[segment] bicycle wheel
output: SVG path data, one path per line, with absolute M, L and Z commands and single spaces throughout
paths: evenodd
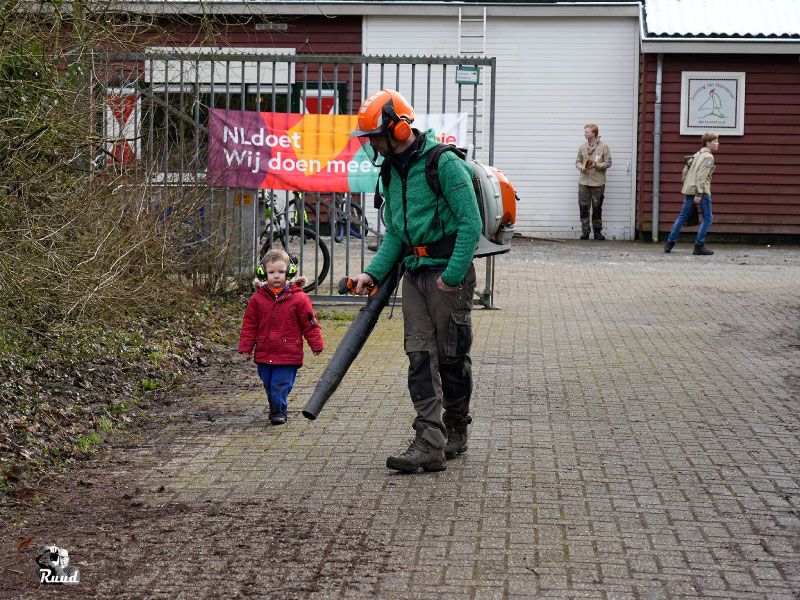
M 344 239 L 345 231 L 345 224 L 342 222 L 337 220 L 334 226 L 333 238 L 336 243 L 340 243 Z
M 369 228 L 368 221 L 362 207 L 358 204 L 353 203 L 351 206 L 351 234 L 358 239 L 360 239 L 368 234 Z
M 266 235 L 260 253 L 260 259 L 264 256 L 268 250 L 274 247 L 283 249 L 291 257 L 297 260 L 298 268 L 298 274 L 307 280 L 303 290 L 309 292 L 319 287 L 327 275 L 330 265 L 330 256 L 328 248 L 322 240 L 317 238 L 316 233 L 309 228 L 303 228 L 292 226 L 285 230 L 275 230 Z M 282 235 L 286 232 L 287 236 Z
M 351 202 L 350 207 L 350 237 L 360 239 L 365 235 L 368 230 L 368 222 L 361 205 Z M 334 239 L 337 243 L 342 241 L 346 235 L 346 229 L 347 225 L 344 210 L 344 203 L 338 207 L 335 212 L 336 220 L 334 232 Z

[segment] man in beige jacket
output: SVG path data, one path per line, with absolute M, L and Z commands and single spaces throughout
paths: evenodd
M 582 231 L 581 240 L 589 239 L 590 233 L 590 208 L 591 210 L 591 227 L 594 231 L 594 239 L 599 240 L 605 240 L 602 231 L 602 208 L 606 179 L 606 170 L 611 167 L 612 161 L 610 150 L 607 144 L 599 140 L 598 127 L 594 122 L 584 126 L 584 135 L 586 142 L 579 147 L 578 153 L 575 165 L 580 172 L 578 198 Z
M 714 154 L 719 150 L 719 134 L 715 132 L 705 132 L 701 138 L 702 148 L 688 159 L 682 175 L 683 181 L 682 192 L 685 196 L 683 207 L 675 222 L 664 246 L 664 253 L 670 253 L 678 238 L 682 226 L 689 218 L 696 206 L 702 216 L 702 221 L 698 230 L 693 254 L 702 256 L 713 255 L 713 251 L 704 246 L 705 237 L 713 219 L 712 213 L 711 180 L 715 167 Z

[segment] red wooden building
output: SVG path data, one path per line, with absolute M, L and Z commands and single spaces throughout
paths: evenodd
M 266 14 L 262 16 L 256 15 L 221 15 L 215 18 L 211 31 L 200 17 L 185 14 L 179 19 L 172 17 L 162 18 L 159 29 L 169 35 L 168 39 L 161 38 L 157 41 L 160 46 L 190 46 L 199 45 L 198 40 L 202 40 L 201 45 L 211 45 L 234 48 L 240 47 L 253 48 L 294 48 L 298 54 L 360 54 L 362 45 L 362 19 L 360 15 L 280 15 Z
M 292 50 L 297 56 L 331 55 L 362 55 L 362 17 L 358 15 L 312 15 L 292 14 L 276 16 L 268 13 L 263 15 L 220 15 L 213 21 L 213 29 L 209 30 L 201 19 L 192 15 L 184 15 L 179 19 L 169 17 L 160 19 L 158 30 L 168 33 L 169 37 L 148 41 L 149 46 L 180 47 L 212 46 L 222 49 Z M 350 82 L 350 74 L 343 69 L 338 69 L 334 76 L 334 65 L 324 65 L 322 73 L 323 80 L 330 81 L 334 79 L 357 89 L 361 81 L 360 71 L 355 69 Z M 297 64 L 294 80 L 313 88 L 320 77 L 312 61 Z M 318 107 L 308 106 L 309 112 L 320 112 Z M 308 103 L 317 99 L 309 97 Z
M 681 174 L 685 157 L 699 149 L 702 128 L 722 133 L 712 187 L 714 222 L 710 233 L 730 238 L 775 235 L 800 243 L 800 49 L 800 7 L 792 0 L 768 0 L 761 4 L 730 0 L 727 14 L 710 12 L 714 3 L 707 3 L 708 15 L 700 3 L 665 0 L 647 0 L 643 17 L 639 134 L 640 140 L 637 191 L 638 198 L 636 224 L 639 237 L 650 238 L 655 228 L 657 239 L 665 239 L 682 205 Z M 744 87 L 743 108 L 735 125 L 744 131 L 726 131 L 724 126 L 689 127 L 691 101 L 707 96 L 707 106 L 713 113 L 713 99 L 689 86 L 694 74 L 700 91 L 704 75 L 707 81 L 728 77 Z

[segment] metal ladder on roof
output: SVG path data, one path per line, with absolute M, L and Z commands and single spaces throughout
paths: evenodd
M 465 58 L 486 56 L 487 18 L 487 6 L 478 7 L 459 7 L 458 16 L 458 46 L 459 56 Z M 474 129 L 474 157 L 488 160 L 488 156 L 481 156 L 485 148 L 486 114 L 485 87 L 482 67 L 478 66 L 479 82 L 473 90 L 469 90 L 470 86 L 461 86 L 468 90 L 468 100 L 475 99 L 475 119 L 468 124 L 468 130 Z M 465 61 L 464 65 L 469 65 L 469 61 Z

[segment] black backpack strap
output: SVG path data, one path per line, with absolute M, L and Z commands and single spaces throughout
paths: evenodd
M 444 235 L 444 226 L 439 215 L 439 211 L 438 198 L 443 198 L 449 207 L 449 202 L 443 194 L 439 177 L 438 167 L 440 156 L 446 152 L 453 152 L 463 160 L 465 160 L 466 154 L 459 148 L 451 144 L 438 144 L 427 153 L 426 157 L 425 174 L 427 183 L 437 198 L 436 212 L 431 227 L 434 228 L 441 227 Z
M 380 191 L 380 186 L 381 182 L 385 191 L 387 189 L 391 179 L 391 165 L 390 161 L 385 159 L 380 166 L 380 174 L 379 178 L 376 182 L 376 186 L 374 196 L 374 208 L 379 211 L 384 202 L 384 198 Z
M 426 179 L 430 188 L 437 196 L 441 196 L 442 192 L 438 170 L 438 164 L 440 156 L 445 152 L 451 151 L 458 155 L 462 159 L 466 158 L 465 153 L 453 144 L 439 144 L 433 148 L 427 153 L 425 171 Z

